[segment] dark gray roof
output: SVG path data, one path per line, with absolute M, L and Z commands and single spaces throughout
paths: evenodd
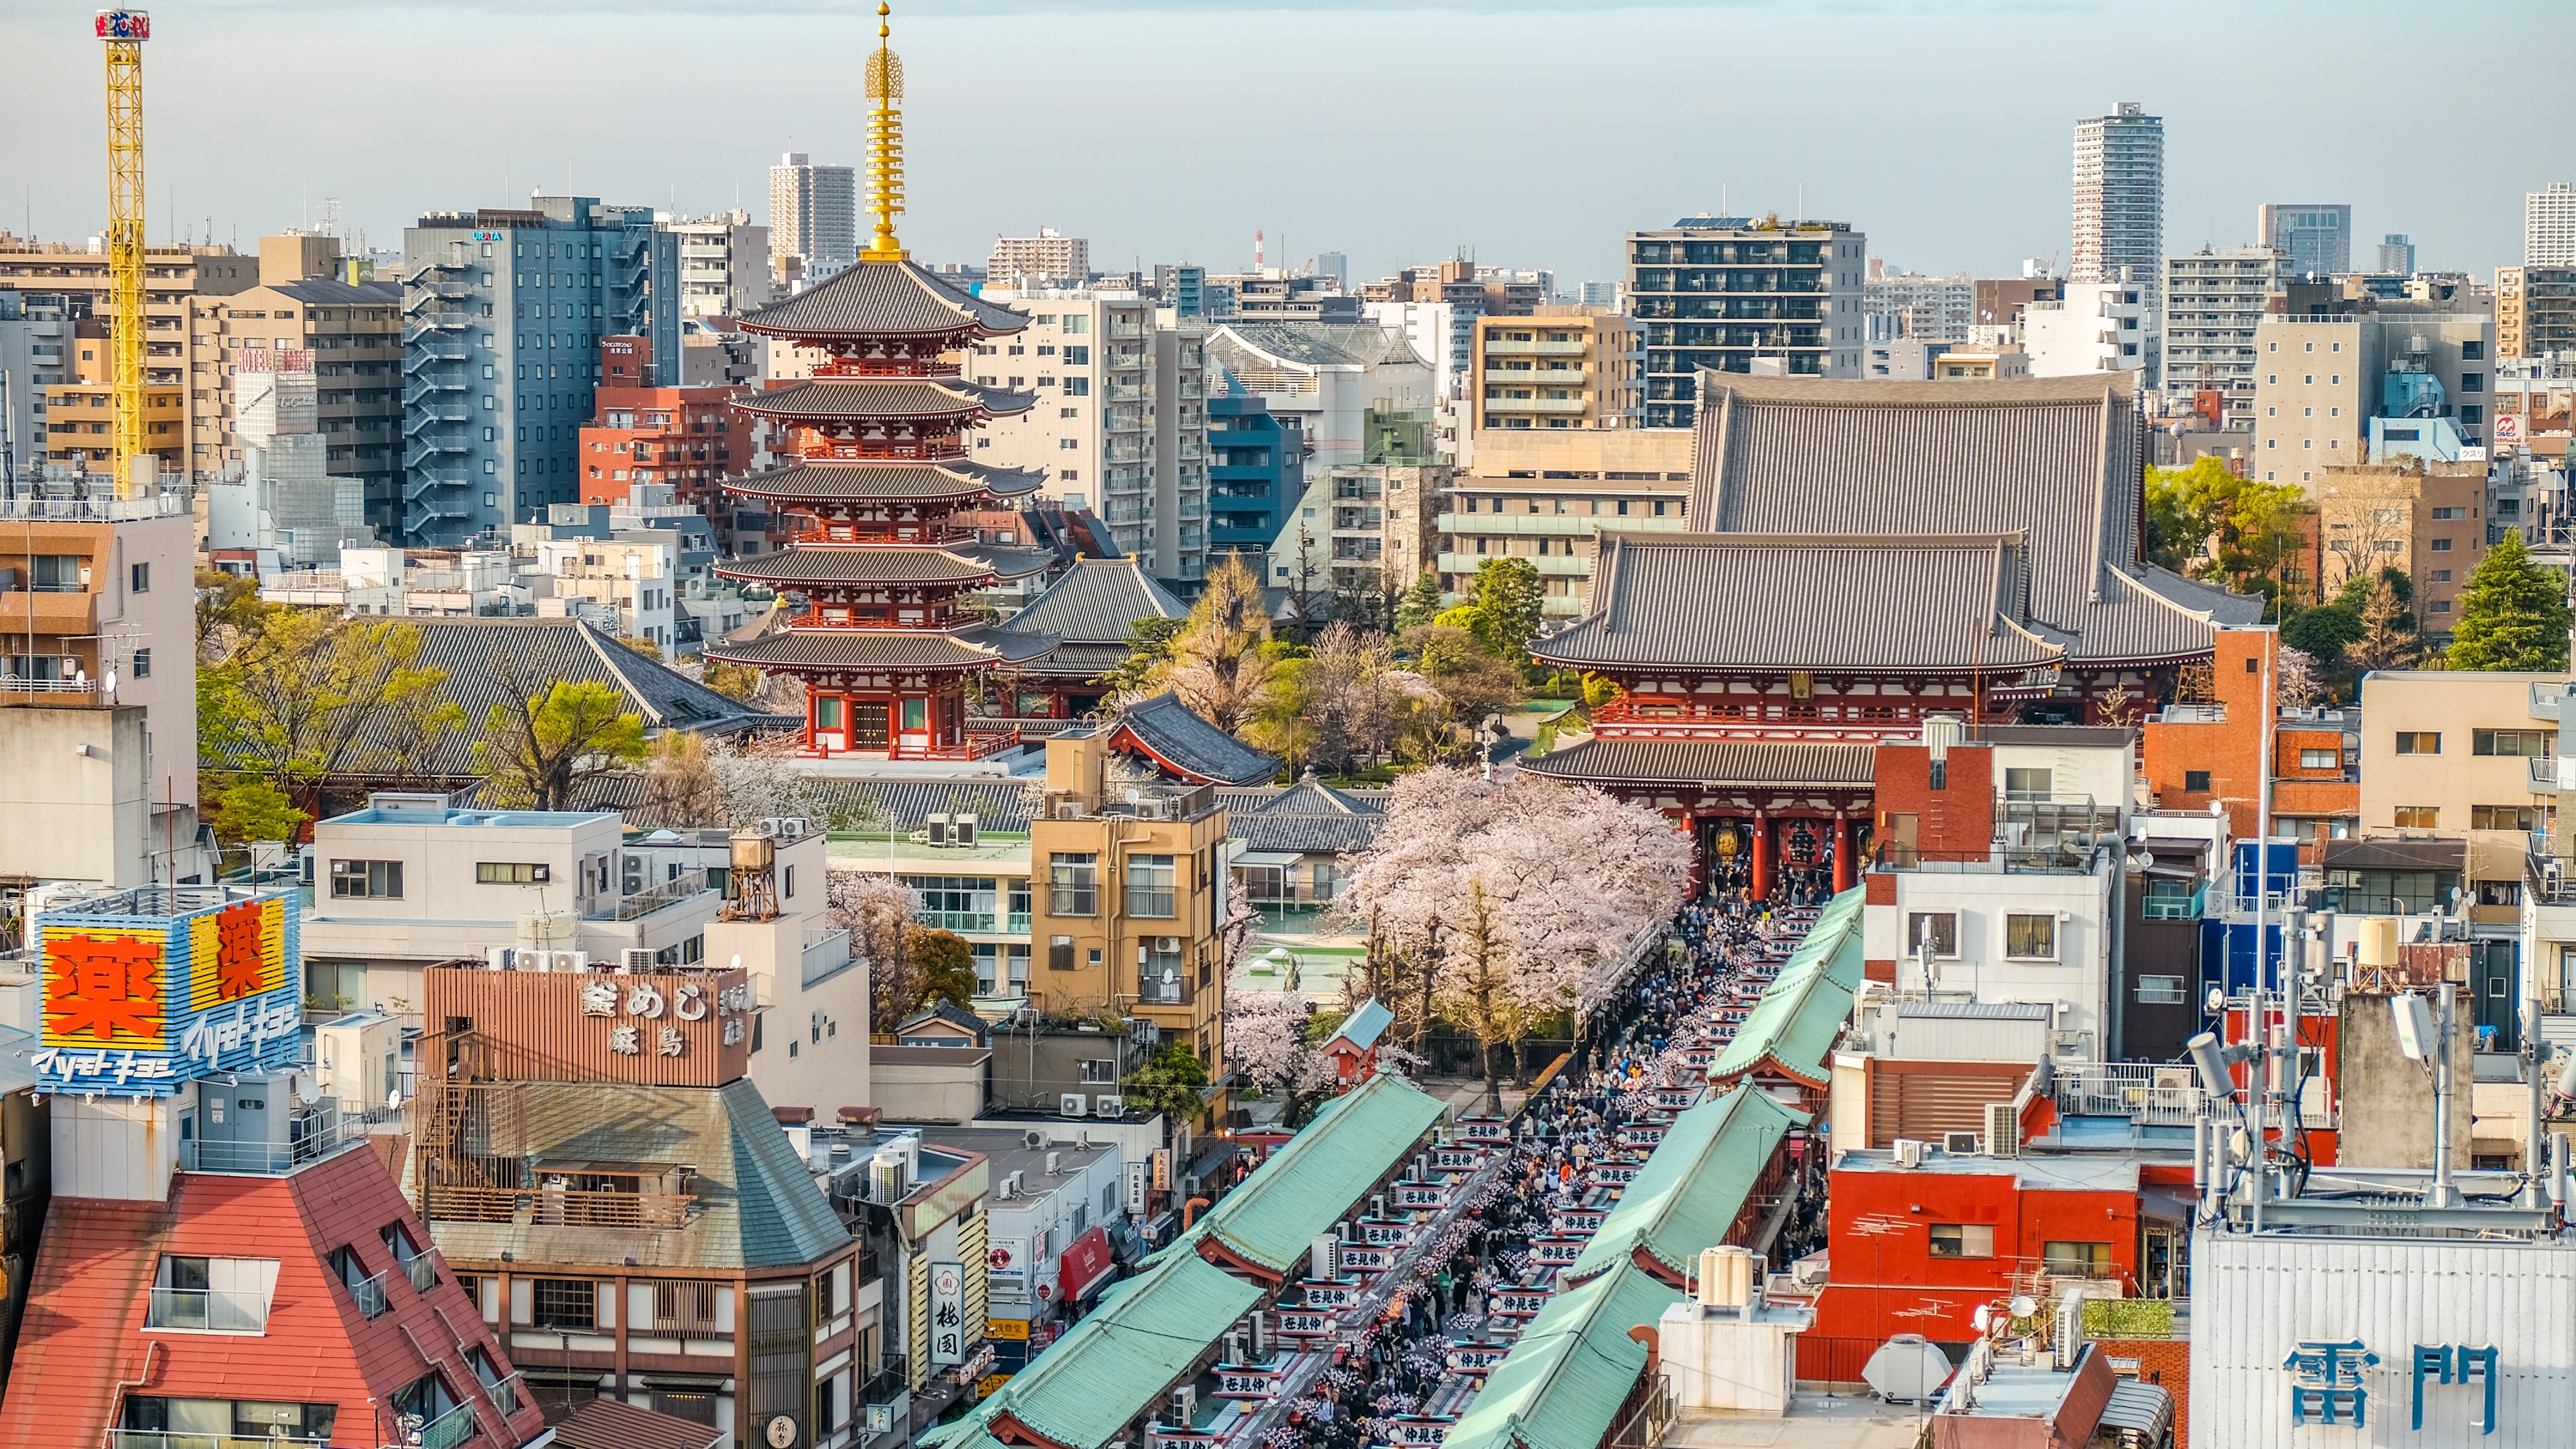
M 1130 651 L 1121 645 L 1065 644 L 1023 666 L 1027 672 L 1034 675 L 1091 682 L 1129 659 Z
M 1193 783 L 1248 785 L 1268 780 L 1278 772 L 1280 760 L 1249 747 L 1190 710 L 1175 694 L 1168 693 L 1122 708 L 1114 727 L 1158 760 Z
M 1558 779 L 1717 786 L 1770 785 L 1867 786 L 1874 781 L 1874 747 L 1864 744 L 1824 744 L 1595 738 L 1577 743 L 1547 755 L 1522 760 L 1520 769 Z
M 965 416 L 975 414 L 1012 415 L 1027 411 L 1036 403 L 1033 394 L 986 386 L 956 377 L 931 378 L 835 379 L 802 382 L 737 398 L 734 405 L 745 412 L 787 419 L 826 418 L 929 418 Z
M 309 278 L 275 285 L 265 289 L 313 305 L 377 306 L 401 304 L 402 288 L 397 283 L 376 281 L 352 284 L 329 278 Z
M 1532 648 L 1543 660 L 1585 667 L 1679 664 L 1717 668 L 1925 672 L 2042 668 L 2062 663 L 2066 650 L 2018 623 L 2029 584 L 2018 534 L 1779 536 L 1755 533 L 1675 534 L 1601 534 L 1590 612 L 1577 623 Z
M 840 461 L 795 464 L 727 481 L 726 490 L 747 496 L 793 499 L 966 499 L 985 493 L 1014 498 L 1034 491 L 1044 483 L 1043 473 L 1008 469 L 960 459 L 936 463 Z
M 801 545 L 782 551 L 714 566 L 720 576 L 790 585 L 807 583 L 889 584 L 910 583 L 972 585 L 997 577 L 1015 578 L 1041 572 L 1054 558 L 1047 550 L 961 543 L 950 547 Z
M 1029 826 L 1023 781 L 986 778 L 958 780 L 804 776 L 804 783 L 811 795 L 824 802 L 823 823 L 829 828 L 854 830 L 861 838 L 853 848 L 864 858 L 866 835 L 882 837 L 890 826 L 900 834 L 921 829 L 930 813 L 974 812 L 986 832 L 1021 833 Z M 576 788 L 572 809 L 633 811 L 643 803 L 647 778 L 639 772 L 597 777 Z M 469 806 L 481 803 L 471 792 L 460 800 Z
M 1229 814 L 1229 834 L 1243 841 L 1249 850 L 1305 854 L 1339 854 L 1366 849 L 1373 841 L 1382 817 L 1373 814 L 1341 816 L 1309 815 Z
M 405 759 L 403 772 L 431 779 L 466 779 L 488 773 L 473 760 L 473 748 L 493 707 L 506 697 L 504 667 L 515 669 L 518 686 L 533 695 L 557 682 L 600 682 L 616 688 L 649 728 L 718 734 L 791 727 L 795 720 L 766 713 L 714 691 L 622 645 L 592 626 L 575 619 L 397 620 L 419 630 L 422 642 L 416 663 L 446 671 L 436 695 L 461 707 L 465 727 L 449 733 L 425 756 Z M 351 773 L 359 775 L 378 773 L 370 756 L 399 747 L 390 721 L 378 721 Z
M 1327 816 L 1377 816 L 1383 813 L 1383 804 L 1322 784 L 1310 769 L 1296 783 L 1258 802 L 1242 807 L 1249 813 L 1267 816 L 1318 815 Z
M 811 338 L 940 335 L 969 331 L 982 335 L 1015 333 L 1029 325 L 1026 315 L 984 301 L 919 266 L 908 262 L 860 262 L 790 298 L 754 310 L 739 320 L 745 330 L 788 337 Z
M 453 1256 L 489 1261 L 509 1250 L 519 1261 L 603 1266 L 630 1259 L 643 1268 L 778 1268 L 809 1264 L 848 1245 L 850 1235 L 805 1164 L 798 1158 L 756 1086 L 746 1078 L 715 1089 L 532 1081 L 519 1090 L 524 1107 L 512 1120 L 531 1156 L 541 1160 L 649 1163 L 696 1168 L 698 1211 L 685 1228 L 665 1231 L 560 1225 L 437 1221 L 432 1230 L 442 1250 Z M 483 1152 L 522 1144 L 474 1140 L 488 1129 L 479 1118 L 469 1132 L 469 1150 Z
M 1020 661 L 1047 649 L 1048 640 L 1004 633 L 998 627 L 980 625 L 948 631 L 795 629 L 744 641 L 727 641 L 707 646 L 708 657 L 757 667 L 876 668 L 965 668 Z
M 1714 532 L 1851 536 L 1959 532 L 2024 534 L 2031 575 L 2027 618 L 2040 632 L 2065 638 L 2072 665 L 2171 661 L 2208 655 L 2218 610 L 2148 577 L 2140 558 L 2142 443 L 2132 374 L 1964 382 L 1910 383 L 1768 377 L 1702 372 L 1690 519 Z
M 1068 644 L 1120 645 L 1127 637 L 1134 622 L 1148 618 L 1183 618 L 1189 609 L 1147 574 L 1140 561 L 1132 558 L 1078 559 L 1004 626 L 1014 631 L 1051 634 Z

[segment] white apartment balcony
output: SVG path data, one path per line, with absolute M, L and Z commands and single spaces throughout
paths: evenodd
M 1583 356 L 1589 345 L 1583 341 L 1509 340 L 1489 336 L 1484 340 L 1483 349 L 1487 356 Z
M 1587 400 L 1581 397 L 1561 398 L 1489 397 L 1483 400 L 1483 407 L 1488 412 L 1566 414 L 1580 413 L 1587 408 Z

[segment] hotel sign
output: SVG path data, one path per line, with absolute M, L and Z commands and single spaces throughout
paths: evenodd
M 216 1072 L 261 1071 L 291 1065 L 300 1057 L 301 981 L 297 903 L 287 893 L 253 896 L 216 887 L 141 888 L 38 917 L 35 943 L 44 989 L 39 1050 L 30 1057 L 38 1091 L 141 1097 L 171 1096 L 185 1083 Z

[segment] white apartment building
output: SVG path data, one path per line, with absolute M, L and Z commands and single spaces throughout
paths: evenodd
M 1035 237 L 997 237 L 986 261 L 986 282 L 989 287 L 1016 289 L 1048 285 L 1079 288 L 1090 281 L 1089 240 L 1066 236 L 1053 227 L 1041 227 Z
M 1366 461 L 1366 414 L 1435 408 L 1437 372 L 1398 329 L 1381 325 L 1290 322 L 1237 322 L 1220 325 L 1207 339 L 1208 360 L 1223 386 L 1263 397 L 1272 415 L 1295 420 L 1308 444 L 1308 469 Z
M 2140 288 L 2146 317 L 2160 316 L 2163 245 L 2164 136 L 2160 117 L 2145 115 L 2141 103 L 2120 102 L 2113 113 L 2080 119 L 2076 124 L 2074 149 L 2073 240 L 2069 280 L 2076 283 L 2131 282 Z
M 2166 259 L 2163 342 L 2165 387 L 2177 394 L 2216 389 L 2225 395 L 2230 412 L 2240 416 L 2254 405 L 2257 353 L 2256 333 L 2269 295 L 2282 283 L 2284 254 L 2264 246 L 2220 249 L 2205 245 L 2196 252 Z
M 528 583 L 538 617 L 579 617 L 614 636 L 650 641 L 668 657 L 678 639 L 676 545 L 672 540 L 629 536 L 606 539 L 552 539 L 536 543 Z
M 2032 376 L 2045 377 L 2136 370 L 2147 365 L 2147 328 L 2141 287 L 2127 283 L 2068 283 L 2062 301 L 2033 301 L 2025 309 L 2021 338 Z
M 801 258 L 805 280 L 810 284 L 842 271 L 855 261 L 859 238 L 857 178 L 853 167 L 812 164 L 807 153 L 789 152 L 771 169 L 769 254 L 773 274 L 782 258 Z
M 1963 341 L 1975 319 L 1975 282 L 1967 272 L 1941 277 L 1899 272 L 1883 272 L 1866 280 L 1863 287 L 1864 306 L 1872 340 L 1910 339 L 1936 341 Z
M 1207 339 L 1194 318 L 1159 327 L 1154 304 L 1134 293 L 1068 289 L 994 290 L 984 294 L 1030 315 L 1031 325 L 1014 336 L 979 345 L 966 363 L 977 382 L 1038 394 L 1039 404 L 1022 415 L 994 419 L 976 433 L 973 454 L 978 462 L 1045 473 L 1045 496 L 1097 512 L 1120 551 L 1143 560 L 1157 578 L 1189 582 L 1203 577 L 1208 563 Z
M 2525 247 L 2524 265 L 2529 266 L 2576 266 L 2576 187 L 2566 182 L 2552 182 L 2543 190 L 2526 194 Z
M 260 592 L 263 602 L 335 610 L 352 615 L 451 617 L 513 613 L 529 599 L 508 552 L 498 550 L 434 551 L 385 546 L 342 547 L 337 567 L 287 571 L 263 580 Z
M 751 223 L 747 211 L 732 209 L 700 218 L 661 213 L 656 222 L 679 237 L 681 310 L 685 318 L 736 317 L 771 300 L 771 228 Z M 687 385 L 676 381 L 662 385 Z

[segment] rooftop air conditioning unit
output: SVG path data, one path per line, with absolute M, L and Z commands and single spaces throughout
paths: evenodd
M 1987 1154 L 1997 1157 L 2018 1157 L 2020 1144 L 2019 1116 L 2014 1103 L 2010 1101 L 1986 1103 L 1985 1110 L 1986 1129 L 1984 1138 Z
M 621 969 L 630 972 L 650 971 L 656 963 L 656 952 L 649 948 L 622 948 L 620 954 Z
M 915 837 L 934 847 L 945 847 L 950 841 L 951 816 L 945 814 L 934 814 L 926 817 L 925 829 Z
M 1172 1389 L 1171 1396 L 1172 1420 L 1176 1428 L 1191 1424 L 1194 1415 L 1197 1393 L 1195 1385 L 1185 1384 Z
M 551 971 L 582 973 L 588 969 L 588 953 L 579 951 L 557 951 L 552 953 Z
M 1123 1099 L 1118 1095 L 1103 1094 L 1096 1097 L 1094 1103 L 1094 1115 L 1100 1118 L 1109 1119 L 1122 1118 L 1124 1113 Z
M 781 817 L 776 820 L 776 833 L 781 839 L 790 840 L 802 839 L 807 829 L 807 821 L 801 817 Z
M 1041 1129 L 1029 1129 L 1023 1133 L 1023 1147 L 1028 1150 L 1041 1150 L 1045 1148 L 1049 1139 L 1047 1133 Z
M 960 847 L 972 847 L 978 843 L 979 817 L 970 813 L 961 813 L 953 816 L 951 830 L 952 843 Z
M 1951 1131 L 1943 1133 L 1943 1153 L 1952 1156 L 1974 1156 L 1980 1153 L 1980 1139 L 1978 1133 L 1970 1131 Z
M 1894 1164 L 1900 1168 L 1911 1169 L 1920 1167 L 1924 1160 L 1926 1144 L 1919 1140 L 1898 1138 L 1891 1143 Z
M 1071 1093 L 1060 1094 L 1060 1114 L 1066 1117 L 1078 1117 L 1086 1115 L 1088 1104 L 1087 1094 Z
M 490 970 L 510 970 L 515 962 L 515 948 L 503 946 L 497 946 L 487 949 L 487 963 Z
M 1050 1149 L 1045 1156 L 1045 1175 L 1050 1177 L 1059 1176 L 1062 1172 L 1062 1155 L 1060 1151 Z
M 1071 821 L 1082 819 L 1082 807 L 1078 801 L 1058 801 L 1055 807 L 1054 818 L 1058 820 Z

